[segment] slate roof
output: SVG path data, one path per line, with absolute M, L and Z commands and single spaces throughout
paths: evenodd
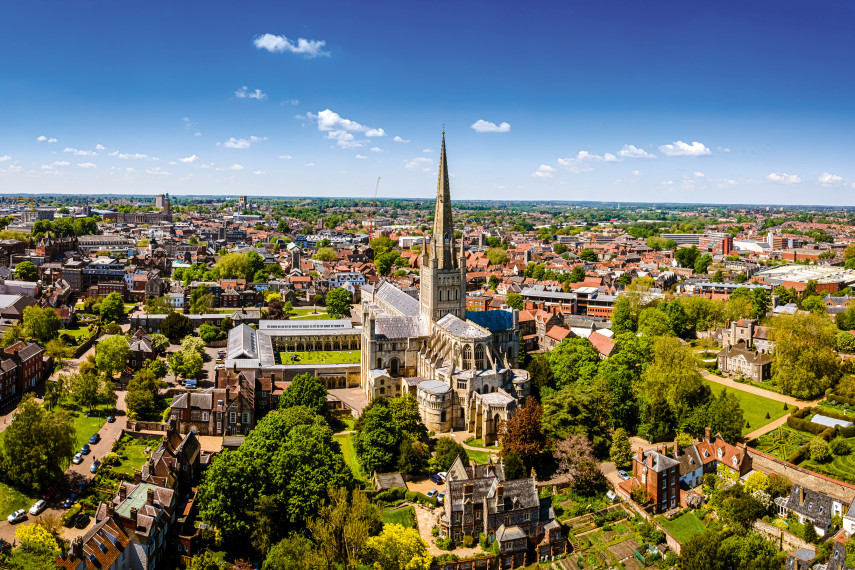
M 419 308 L 419 302 L 411 296 L 385 281 L 374 294 L 375 300 L 382 300 L 389 306 L 397 311 L 403 316 L 418 316 L 420 311 Z
M 503 331 L 513 329 L 513 310 L 493 310 L 491 311 L 478 311 L 466 313 L 466 319 L 473 322 L 478 325 L 491 331 Z
M 375 320 L 375 335 L 377 338 L 398 339 L 427 336 L 427 332 L 422 325 L 420 318 L 417 316 L 378 316 Z
M 478 339 L 488 337 L 490 333 L 486 333 L 474 324 L 463 320 L 450 313 L 440 319 L 436 324 L 441 328 L 453 335 L 464 338 L 474 338 Z
M 825 494 L 804 487 L 804 500 L 800 501 L 800 495 L 803 488 L 800 484 L 794 483 L 787 501 L 787 507 L 788 509 L 809 519 L 813 522 L 815 526 L 822 528 L 827 528 L 830 523 L 832 515 L 832 511 L 833 499 Z

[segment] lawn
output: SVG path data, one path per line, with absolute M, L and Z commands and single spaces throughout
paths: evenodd
M 398 524 L 406 528 L 416 528 L 417 526 L 415 522 L 415 512 L 412 506 L 408 506 L 408 507 L 396 509 L 387 509 L 382 515 L 381 520 L 383 524 Z
M 121 464 L 113 467 L 113 471 L 129 475 L 133 475 L 136 470 L 141 468 L 150 455 L 144 451 L 154 443 L 150 440 L 138 439 L 126 436 L 122 440 L 123 442 L 116 451 L 119 455 L 121 459 Z
M 75 328 L 67 329 L 60 329 L 57 333 L 57 337 L 64 334 L 76 339 L 87 338 L 93 333 L 95 329 L 91 331 L 85 326 L 75 326 Z
M 343 455 L 346 462 L 350 467 L 355 478 L 364 482 L 368 483 L 368 478 L 364 472 L 356 456 L 351 433 L 343 434 L 334 435 L 334 440 L 340 444 Z
M 488 446 L 484 446 L 483 439 L 477 438 L 472 438 L 464 442 L 468 445 L 474 447 L 478 447 L 486 449 L 497 450 L 502 450 L 502 444 L 495 445 L 495 444 Z
M 21 509 L 27 510 L 36 502 L 37 498 L 28 496 L 16 489 L 4 483 L 0 483 L 0 515 L 4 518 L 16 510 Z
M 784 460 L 794 453 L 803 445 L 807 443 L 812 439 L 813 435 L 805 432 L 801 432 L 784 425 L 766 434 L 761 435 L 756 442 L 756 448 L 760 451 L 764 452 Z
M 491 456 L 494 462 L 496 462 L 499 456 L 486 452 L 488 451 L 478 451 L 470 449 L 466 449 L 466 452 L 469 459 L 476 462 L 478 464 L 486 464 Z
M 748 423 L 750 427 L 743 426 L 743 435 L 753 431 L 787 414 L 789 412 L 783 409 L 783 403 L 767 398 L 736 389 L 730 389 L 729 393 L 733 394 L 737 399 L 743 411 L 744 418 Z M 715 395 L 719 396 L 721 392 L 725 387 L 719 384 L 704 379 L 705 382 L 709 384 Z M 770 419 L 765 418 L 768 412 Z
M 322 313 L 314 315 L 310 314 L 303 316 L 299 316 L 291 317 L 292 320 L 326 320 L 333 319 L 333 317 L 327 313 Z
M 361 351 L 357 350 L 344 350 L 342 351 L 324 351 L 302 352 L 283 352 L 279 353 L 281 364 L 285 365 L 294 364 L 332 364 L 343 363 L 352 364 L 359 363 L 361 358 Z M 299 360 L 292 360 L 291 356 L 293 354 L 298 354 Z
M 78 450 L 83 444 L 87 443 L 92 435 L 99 431 L 106 421 L 107 416 L 115 413 L 115 409 L 111 406 L 101 406 L 92 412 L 91 417 L 87 417 L 87 412 L 75 407 L 65 408 L 70 414 L 72 418 L 72 423 L 76 432 L 76 440 Z
M 841 456 L 832 455 L 831 461 L 817 462 L 811 459 L 804 460 L 799 465 L 807 469 L 848 483 L 855 483 L 855 453 L 850 453 L 849 455 Z M 855 438 L 847 438 L 851 448 L 855 447 Z
M 694 512 L 688 512 L 668 522 L 664 517 L 657 517 L 656 521 L 660 523 L 670 534 L 682 544 L 684 544 L 693 536 L 704 531 L 706 526 L 698 519 Z

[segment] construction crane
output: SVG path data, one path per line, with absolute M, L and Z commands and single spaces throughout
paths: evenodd
M 377 196 L 379 188 L 379 185 L 381 177 L 378 177 L 375 188 L 375 192 L 372 207 L 370 219 L 369 241 L 372 239 L 374 231 L 374 215 L 375 213 Z

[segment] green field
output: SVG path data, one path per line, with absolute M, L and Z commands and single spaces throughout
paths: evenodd
M 485 464 L 488 462 L 488 458 L 492 456 L 493 462 L 497 461 L 498 457 L 497 455 L 489 453 L 486 451 L 478 451 L 470 449 L 466 449 L 466 452 L 469 459 L 476 462 L 478 464 Z
M 113 471 L 129 475 L 133 475 L 136 470 L 141 468 L 149 456 L 145 451 L 146 448 L 152 446 L 153 442 L 151 440 L 135 439 L 131 439 L 130 441 L 123 443 L 117 451 L 121 458 L 121 464 L 113 467 Z
M 384 512 L 381 518 L 382 524 L 398 524 L 406 528 L 416 528 L 415 519 L 415 512 L 412 506 L 398 509 L 389 509 Z
M 479 439 L 471 439 L 464 442 L 465 444 L 473 447 L 477 447 L 490 450 L 497 451 L 502 449 L 502 444 L 496 445 L 494 444 L 489 446 L 485 446 L 482 439 L 478 438 Z
M 368 479 L 357 459 L 353 443 L 352 434 L 349 433 L 343 434 L 334 435 L 334 440 L 339 443 L 345 460 L 351 469 L 355 478 L 367 483 L 369 479 Z
M 682 544 L 685 544 L 691 537 L 704 531 L 706 526 L 697 518 L 694 512 L 688 512 L 675 519 L 668 521 L 663 517 L 656 517 L 656 521 L 660 523 L 670 534 Z
M 326 313 L 321 313 L 319 314 L 308 314 L 304 316 L 299 316 L 291 317 L 292 320 L 329 320 L 334 318 Z
M 334 364 L 341 363 L 352 364 L 359 363 L 361 358 L 361 352 L 358 350 L 344 350 L 342 351 L 325 351 L 303 352 L 283 352 L 279 353 L 280 362 L 284 365 L 295 364 Z M 299 360 L 294 361 L 291 357 L 292 353 L 299 356 Z
M 29 509 L 36 501 L 37 497 L 31 497 L 4 483 L 0 483 L 0 515 L 4 518 L 16 510 L 21 509 Z
M 72 423 L 75 429 L 78 450 L 83 444 L 88 443 L 91 436 L 98 432 L 104 424 L 108 415 L 115 413 L 114 408 L 109 406 L 101 406 L 93 411 L 91 417 L 87 417 L 86 411 L 80 411 L 75 408 L 67 408 L 72 418 Z
M 751 432 L 787 414 L 789 412 L 783 409 L 783 403 L 767 398 L 736 389 L 728 389 L 728 392 L 734 395 L 739 402 L 744 414 L 744 419 L 749 423 L 750 427 L 746 428 L 743 425 L 743 435 Z M 716 396 L 720 396 L 721 391 L 726 388 L 720 384 L 703 379 L 711 388 Z M 770 419 L 766 419 L 767 412 L 770 416 Z
M 800 466 L 815 472 L 849 483 L 855 483 L 855 452 L 848 455 L 842 456 L 832 456 L 831 461 L 821 462 L 816 462 L 812 459 L 808 459 L 800 463 Z M 851 448 L 855 448 L 855 438 L 846 438 Z
M 85 326 L 76 326 L 75 328 L 67 329 L 61 329 L 57 332 L 57 336 L 64 334 L 76 339 L 87 338 L 93 333 L 94 333 L 95 329 L 91 331 Z

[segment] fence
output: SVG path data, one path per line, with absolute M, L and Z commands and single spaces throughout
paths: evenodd
M 129 432 L 150 431 L 159 431 L 166 432 L 169 428 L 169 424 L 157 422 L 150 422 L 129 420 L 127 423 L 127 428 Z M 141 434 L 135 434 L 133 435 L 136 437 Z

